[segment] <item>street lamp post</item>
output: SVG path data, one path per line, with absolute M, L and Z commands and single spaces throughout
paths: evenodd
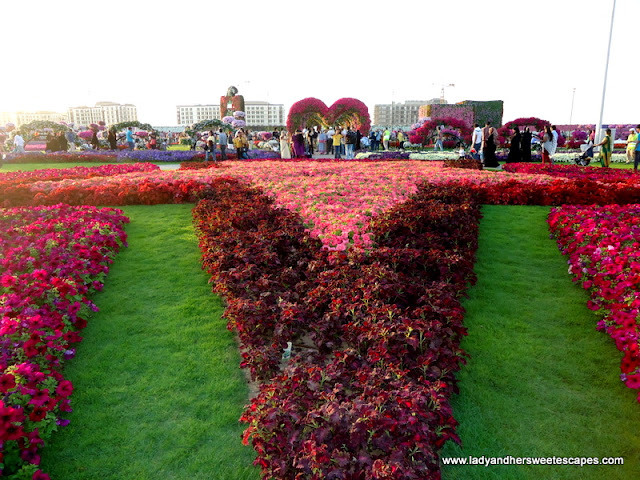
M 605 102 L 606 89 L 608 69 L 610 54 L 612 38 L 616 4 L 616 0 L 613 0 L 613 4 L 612 11 L 610 31 L 608 47 L 605 68 L 604 80 L 601 107 L 599 121 L 596 127 L 596 141 L 600 141 L 601 132 L 602 126 L 603 114 Z
M 574 86 L 573 91 L 571 107 L 570 118 L 569 125 L 572 125 L 572 117 L 574 105 L 575 95 L 576 89 Z

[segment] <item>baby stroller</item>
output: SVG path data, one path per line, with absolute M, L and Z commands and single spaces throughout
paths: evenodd
M 575 163 L 580 166 L 588 166 L 590 162 L 594 156 L 594 147 L 592 143 L 588 143 L 580 146 L 582 153 L 578 156 L 574 158 Z

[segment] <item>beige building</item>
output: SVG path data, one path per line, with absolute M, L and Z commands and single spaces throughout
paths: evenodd
M 3 126 L 9 123 L 13 123 L 18 129 L 21 125 L 36 121 L 68 122 L 67 114 L 58 112 L 45 111 L 31 112 L 26 112 L 21 111 L 17 112 L 4 112 L 0 113 L 0 125 Z
M 245 120 L 248 126 L 284 126 L 286 121 L 283 104 L 275 104 L 263 101 L 245 101 Z M 176 107 L 177 119 L 178 125 L 190 125 L 203 121 L 215 119 L 220 119 L 220 104 L 213 105 L 180 105 Z
M 119 104 L 112 102 L 98 102 L 94 107 L 82 106 L 69 108 L 68 113 L 68 121 L 74 124 L 75 127 L 86 126 L 92 123 L 97 123 L 102 120 L 108 125 L 124 122 L 134 121 L 138 121 L 137 112 L 137 108 L 131 104 Z
M 440 103 L 440 99 L 435 98 L 427 101 L 421 100 L 408 100 L 403 103 L 381 104 L 375 104 L 374 109 L 373 125 L 381 127 L 408 127 L 418 122 L 419 118 L 419 110 L 422 105 L 436 103 Z

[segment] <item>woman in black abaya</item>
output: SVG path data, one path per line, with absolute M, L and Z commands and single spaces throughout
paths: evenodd
M 494 135 L 494 130 L 492 126 L 488 132 L 487 138 L 485 139 L 483 151 L 484 161 L 484 167 L 495 168 L 499 167 L 499 163 L 495 154 L 496 150 L 495 140 Z
M 507 163 L 520 162 L 521 160 L 521 136 L 518 126 L 513 126 L 514 133 L 512 137 L 510 142 L 511 144 L 508 156 L 506 160 Z
M 521 141 L 521 152 L 522 162 L 531 162 L 531 145 L 532 135 L 529 127 L 525 127 L 524 131 L 522 132 Z

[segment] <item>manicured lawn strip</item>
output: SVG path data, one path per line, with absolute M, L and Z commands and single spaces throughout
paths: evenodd
M 125 214 L 132 219 L 127 227 L 129 248 L 123 249 L 112 266 L 104 290 L 93 299 L 101 310 L 89 322 L 75 358 L 65 372 L 75 385 L 71 424 L 57 433 L 50 446 L 44 449 L 42 467 L 54 479 L 77 480 L 90 478 L 111 479 L 257 479 L 258 472 L 251 464 L 255 455 L 252 449 L 241 445 L 240 438 L 243 428 L 238 420 L 249 395 L 245 377 L 238 368 L 239 356 L 236 342 L 221 318 L 222 305 L 207 283 L 208 276 L 200 269 L 200 255 L 192 226 L 191 205 L 124 206 Z
M 444 457 L 451 456 L 594 457 L 625 457 L 625 466 L 451 466 L 443 468 L 443 479 L 622 479 L 637 478 L 640 473 L 640 436 L 640 414 L 635 397 L 619 380 L 619 358 L 610 339 L 595 329 L 593 313 L 586 308 L 587 293 L 570 281 L 565 260 L 549 237 L 546 220 L 549 209 L 545 207 L 509 206 L 484 206 L 476 268 L 478 283 L 469 290 L 469 297 L 464 303 L 467 310 L 464 321 L 469 333 L 461 347 L 471 355 L 468 365 L 459 372 L 460 394 L 452 399 L 454 416 L 460 423 L 458 430 L 464 449 L 448 442 L 440 455 Z

